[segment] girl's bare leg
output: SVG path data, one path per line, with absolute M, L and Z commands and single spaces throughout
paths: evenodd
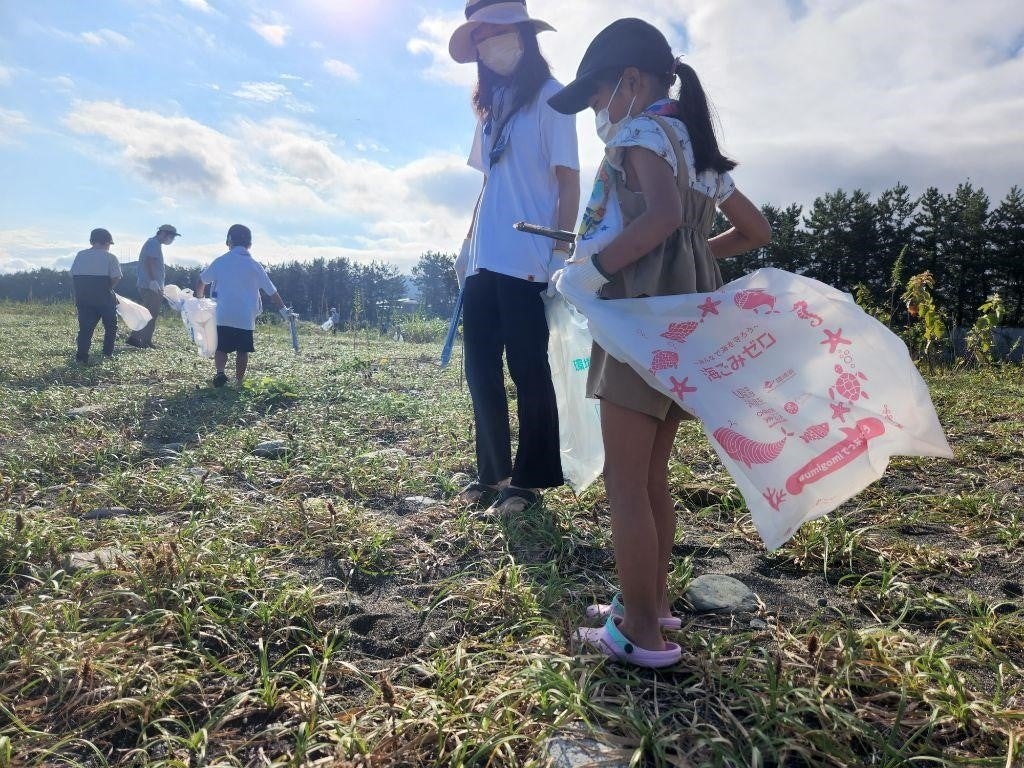
M 665 580 L 666 575 L 659 558 L 659 534 L 648 491 L 651 463 L 659 422 L 653 417 L 601 400 L 601 415 L 606 455 L 605 464 L 605 484 L 610 505 L 615 556 L 626 615 L 620 627 L 624 635 L 637 645 L 648 650 L 664 650 L 665 646 L 659 623 L 658 585 Z
M 670 415 L 665 421 L 658 424 L 654 442 L 647 483 L 647 488 L 658 538 L 658 555 L 659 575 L 657 595 L 657 602 L 660 616 L 671 616 L 670 604 L 667 593 L 667 575 L 669 570 L 677 523 L 674 502 L 670 494 L 668 484 L 668 463 L 680 422 L 674 415 Z

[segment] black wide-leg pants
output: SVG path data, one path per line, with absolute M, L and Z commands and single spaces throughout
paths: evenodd
M 463 297 L 466 373 L 474 408 L 478 475 L 481 482 L 492 485 L 509 476 L 514 486 L 525 488 L 546 488 L 559 486 L 564 482 L 560 459 L 558 414 L 547 354 L 549 333 L 541 296 L 548 284 L 532 282 L 485 270 L 467 278 Z M 514 463 L 512 459 L 509 413 L 502 359 L 503 352 L 517 392 L 519 428 L 519 441 Z

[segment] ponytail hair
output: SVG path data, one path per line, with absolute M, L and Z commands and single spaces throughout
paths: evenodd
M 679 93 L 677 100 L 678 116 L 687 128 L 693 147 L 696 172 L 701 173 L 709 169 L 721 173 L 731 171 L 737 166 L 736 162 L 721 153 L 712 121 L 712 111 L 705 92 L 695 70 L 679 58 L 674 63 L 672 72 L 664 77 L 667 88 L 677 76 L 680 80 Z

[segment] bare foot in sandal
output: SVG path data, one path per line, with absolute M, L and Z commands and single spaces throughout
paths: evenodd
M 504 488 L 508 486 L 510 479 L 505 479 L 494 485 L 484 484 L 478 480 L 471 483 L 461 490 L 454 502 L 465 505 L 485 505 L 489 506 Z
M 540 492 L 536 490 L 520 488 L 510 485 L 503 488 L 487 511 L 488 514 L 517 514 L 530 507 L 540 504 L 542 498 Z

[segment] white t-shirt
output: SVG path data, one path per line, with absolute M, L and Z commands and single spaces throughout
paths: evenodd
M 515 223 L 523 221 L 549 227 L 557 227 L 558 201 L 558 185 L 555 169 L 560 166 L 578 171 L 579 163 L 575 116 L 561 115 L 548 105 L 547 100 L 563 87 L 552 78 L 543 85 L 534 101 L 520 109 L 512 119 L 507 147 L 499 161 L 491 168 L 489 158 L 497 127 L 490 136 L 485 136 L 482 122 L 478 124 L 468 164 L 486 175 L 486 183 L 480 203 L 470 248 L 467 276 L 484 269 L 531 281 L 547 282 L 553 266 L 559 268 L 563 259 L 559 257 L 558 264 L 552 265 L 553 242 L 550 238 L 518 232 L 512 228 Z
M 270 296 L 278 292 L 262 266 L 256 262 L 245 247 L 236 246 L 227 253 L 219 257 L 201 273 L 200 278 L 205 284 L 216 283 L 217 298 L 216 311 L 216 325 L 254 331 L 256 319 L 262 310 L 261 290 Z

